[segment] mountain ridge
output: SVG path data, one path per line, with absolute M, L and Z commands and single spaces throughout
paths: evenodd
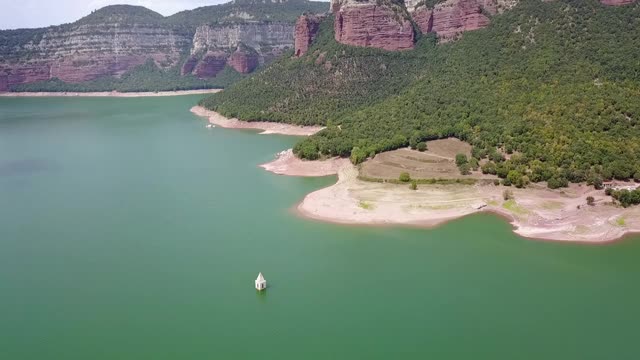
M 271 61 L 294 46 L 293 32 L 295 19 L 304 12 L 324 12 L 329 4 L 298 0 L 271 2 L 249 0 L 210 6 L 182 12 L 166 17 L 144 7 L 129 5 L 112 5 L 99 9 L 72 23 L 44 28 L 0 31 L 0 91 L 16 90 L 23 91 L 136 91 L 141 90 L 148 91 L 216 87 L 224 87 L 257 67 Z M 143 89 L 132 83 L 123 83 L 123 74 L 138 71 L 128 79 L 153 78 Z M 193 72 L 186 72 L 184 67 L 188 62 L 195 63 Z M 207 44 L 206 48 L 193 49 L 193 45 L 198 42 Z M 149 63 L 167 73 L 163 78 Z M 216 61 L 206 55 L 211 52 L 220 55 Z M 200 37 L 205 33 L 210 35 L 206 40 Z M 245 51 L 248 44 L 253 51 Z

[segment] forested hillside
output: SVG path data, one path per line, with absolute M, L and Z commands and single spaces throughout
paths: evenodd
M 308 124 L 328 124 L 328 129 L 298 144 L 294 150 L 300 157 L 312 159 L 324 155 L 348 156 L 354 150 L 362 154 L 371 154 L 406 146 L 423 140 L 454 136 L 473 144 L 473 155 L 484 163 L 484 170 L 505 177 L 527 176 L 534 182 L 549 181 L 551 187 L 563 186 L 568 181 L 597 183 L 603 179 L 640 177 L 640 15 L 640 5 L 607 7 L 594 0 L 568 0 L 549 2 L 522 0 L 514 9 L 493 17 L 489 28 L 466 34 L 459 41 L 438 45 L 432 36 L 424 36 L 413 51 L 393 52 L 340 45 L 333 40 L 331 18 L 322 26 L 322 32 L 307 54 L 299 59 L 284 59 L 202 103 L 208 108 L 246 120 L 264 120 Z

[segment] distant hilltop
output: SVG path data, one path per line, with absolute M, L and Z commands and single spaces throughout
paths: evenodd
M 123 5 L 112 5 L 97 10 L 73 23 L 37 29 L 0 30 L 0 92 L 14 89 L 26 84 L 53 83 L 63 88 L 67 84 L 79 84 L 100 79 L 105 87 L 91 90 L 116 90 L 107 88 L 118 80 L 102 80 L 106 77 L 119 78 L 136 68 L 151 62 L 158 70 L 172 71 L 194 79 L 211 79 L 227 68 L 239 73 L 250 73 L 257 67 L 270 61 L 294 46 L 293 30 L 296 18 L 304 13 L 323 13 L 329 10 L 329 3 L 303 0 L 235 0 L 229 3 L 203 7 L 178 13 L 167 17 L 141 6 Z M 150 88 L 149 90 L 171 90 Z

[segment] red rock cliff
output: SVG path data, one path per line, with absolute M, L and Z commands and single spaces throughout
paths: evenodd
M 254 50 L 245 47 L 241 45 L 236 50 L 231 56 L 228 61 L 228 64 L 238 72 L 245 74 L 249 73 L 256 69 L 259 64 L 259 60 L 258 53 Z
M 223 70 L 227 62 L 228 54 L 222 51 L 208 51 L 204 56 L 198 63 L 193 72 L 197 76 L 200 78 L 211 78 L 216 76 L 219 72 Z
M 297 21 L 295 27 L 294 45 L 296 57 L 300 57 L 306 53 L 317 34 L 319 29 L 320 23 L 324 17 L 322 16 L 318 16 L 302 15 Z
M 436 32 L 441 42 L 445 42 L 454 40 L 460 36 L 463 32 L 477 30 L 488 26 L 491 20 L 482 12 L 484 10 L 490 13 L 496 13 L 496 3 L 491 1 L 483 0 L 449 0 L 438 4 L 432 9 L 428 9 L 424 7 L 418 7 L 413 14 L 413 19 L 423 33 Z
M 405 8 L 385 1 L 366 0 L 362 1 L 352 0 L 332 0 L 332 8 L 335 15 L 335 40 L 341 43 L 356 46 L 371 47 L 394 51 L 414 48 L 414 31 Z

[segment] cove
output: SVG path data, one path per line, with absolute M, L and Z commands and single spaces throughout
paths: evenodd
M 513 234 L 507 221 L 487 214 L 468 217 L 434 229 L 376 228 L 331 225 L 298 218 L 290 211 L 307 193 L 332 184 L 336 178 L 295 178 L 272 175 L 257 167 L 296 142 L 296 138 L 206 127 L 204 121 L 188 112 L 201 96 L 163 98 L 40 98 L 0 99 L 0 349 L 5 359 L 328 359 L 434 358 L 439 359 L 634 359 L 640 355 L 636 340 L 640 298 L 640 242 L 638 237 L 598 246 L 525 240 Z M 271 286 L 263 293 L 256 293 L 252 282 L 261 270 Z

